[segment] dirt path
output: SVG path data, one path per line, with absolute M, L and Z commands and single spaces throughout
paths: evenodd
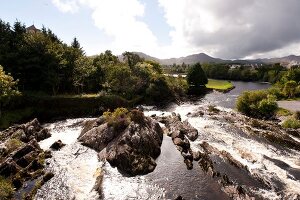
M 289 110 L 293 112 L 298 111 L 300 111 L 300 101 L 277 101 L 279 107 Z

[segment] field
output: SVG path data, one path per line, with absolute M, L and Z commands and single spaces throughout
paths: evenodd
M 227 91 L 234 88 L 234 86 L 230 81 L 222 80 L 209 79 L 207 84 L 206 85 L 207 88 L 212 89 L 223 91 Z

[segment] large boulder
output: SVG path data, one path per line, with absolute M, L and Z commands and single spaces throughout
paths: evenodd
M 117 167 L 119 171 L 128 175 L 133 175 L 146 174 L 152 172 L 156 166 L 155 160 L 159 155 L 163 137 L 163 131 L 157 122 L 150 118 L 143 116 L 143 119 L 138 121 L 132 120 L 127 127 L 121 130 L 115 128 L 107 123 L 98 123 L 100 126 L 95 126 L 95 121 L 93 125 L 90 124 L 91 129 L 89 130 L 85 129 L 78 139 L 83 144 L 94 149 L 99 152 L 100 152 L 113 167 Z

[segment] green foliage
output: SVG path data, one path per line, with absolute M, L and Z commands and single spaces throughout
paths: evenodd
M 165 77 L 166 80 L 169 88 L 172 90 L 175 95 L 183 96 L 187 93 L 188 89 L 188 85 L 186 79 L 180 76 L 176 77 L 170 76 Z
M 1 65 L 0 66 L 0 119 L 2 115 L 1 109 L 2 111 L 2 106 L 6 105 L 11 99 L 13 97 L 20 94 L 16 87 L 18 81 L 15 81 L 12 76 L 9 75 L 11 74 L 6 74 Z
M 202 86 L 208 83 L 208 80 L 200 64 L 201 63 L 198 63 L 194 65 L 189 68 L 187 76 L 187 81 L 190 86 Z
M 23 145 L 23 142 L 18 139 L 12 138 L 14 139 L 8 139 L 10 140 L 6 141 L 5 146 L 7 147 L 8 153 L 10 153 L 17 149 Z
M 9 180 L 6 179 L 0 176 L 0 199 L 3 200 L 8 200 L 12 199 L 14 193 L 14 189 L 12 185 Z
M 130 123 L 131 120 L 129 115 L 129 111 L 125 108 L 121 108 L 123 107 L 119 108 L 116 108 L 113 112 L 109 112 L 109 111 L 103 113 L 103 115 L 105 119 L 107 122 L 108 126 L 112 126 L 114 129 L 115 130 L 122 130 L 126 128 Z
M 277 116 L 289 116 L 293 114 L 288 110 L 283 108 L 281 108 L 279 107 L 276 113 Z
M 262 118 L 269 118 L 273 116 L 278 108 L 278 106 L 276 102 L 276 97 L 272 95 L 269 95 L 267 91 L 265 90 L 260 90 L 256 91 L 247 91 L 242 93 L 238 98 L 236 106 L 239 112 L 241 112 L 246 115 L 253 117 Z
M 293 118 L 289 118 L 283 122 L 282 126 L 285 128 L 291 128 L 296 129 L 300 128 L 300 120 L 298 120 L 292 117 Z
M 297 85 L 296 81 L 292 80 L 291 81 L 287 81 L 284 85 L 283 92 L 286 97 L 291 98 L 295 97 L 296 89 Z

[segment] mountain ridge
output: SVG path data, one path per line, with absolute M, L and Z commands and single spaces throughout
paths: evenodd
M 132 52 L 147 60 L 152 60 L 158 62 L 163 65 L 167 65 L 180 64 L 184 63 L 187 64 L 193 64 L 198 62 L 203 63 L 230 63 L 235 64 L 233 63 L 248 64 L 270 64 L 279 63 L 283 65 L 283 66 L 298 65 L 300 64 L 300 56 L 294 55 L 290 55 L 282 57 L 265 58 L 251 59 L 244 59 L 228 60 L 219 58 L 215 58 L 204 53 L 192 54 L 190 55 L 177 58 L 160 59 L 146 54 L 142 52 Z

